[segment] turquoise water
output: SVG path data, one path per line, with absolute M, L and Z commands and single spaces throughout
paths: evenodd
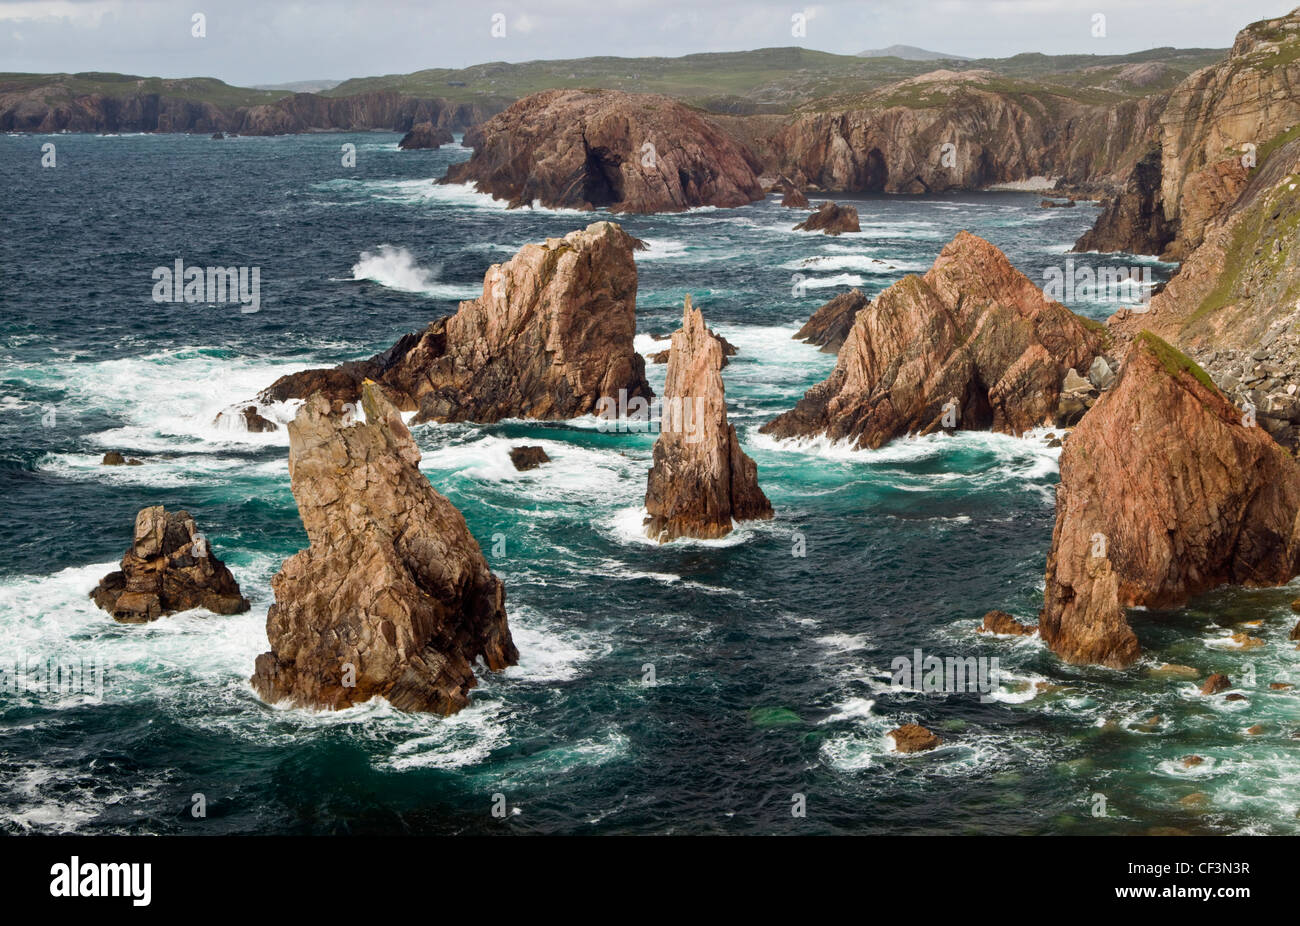
M 601 214 L 506 208 L 469 190 L 430 182 L 467 151 L 397 152 L 395 134 L 209 140 L 197 137 L 0 136 L 0 429 L 0 659 L 99 660 L 108 667 L 102 699 L 28 691 L 0 693 L 0 818 L 8 832 L 1003 833 L 1296 832 L 1296 693 L 1267 687 L 1296 676 L 1289 589 L 1217 592 L 1177 615 L 1134 615 L 1149 660 L 1127 672 L 1061 667 L 1036 640 L 987 640 L 972 633 L 981 614 L 997 606 L 1028 620 L 1037 612 L 1053 519 L 1056 454 L 1042 439 L 976 434 L 899 441 L 874 453 L 766 439 L 756 429 L 827 374 L 835 359 L 789 337 L 819 304 L 851 285 L 875 294 L 907 272 L 922 272 L 961 227 L 990 239 L 1036 282 L 1090 223 L 1097 209 L 1039 210 L 1039 195 L 1018 193 L 856 198 L 864 231 L 836 239 L 791 232 L 795 219 L 772 200 L 746 208 L 617 219 L 651 246 L 639 255 L 638 350 L 661 349 L 689 292 L 711 325 L 741 349 L 724 373 L 730 410 L 777 514 L 720 542 L 653 546 L 637 530 L 654 435 L 601 433 L 592 421 L 416 427 L 429 480 L 460 507 L 505 586 L 520 666 L 484 678 L 469 709 L 451 718 L 403 715 L 377 703 L 330 715 L 266 706 L 248 685 L 279 563 L 306 543 L 288 486 L 286 435 L 225 431 L 213 418 L 285 372 L 371 354 L 479 292 L 484 271 L 526 243 L 580 228 Z M 127 546 L 136 509 L 158 503 L 191 510 L 254 604 L 247 615 L 182 614 L 145 626 L 116 625 L 85 596 Z M 151 270 L 175 261 L 260 267 L 262 311 L 153 303 Z M 893 690 L 890 661 L 919 649 L 942 656 L 998 656 L 1006 675 L 994 698 Z M 1193 681 L 1151 675 L 1165 661 L 1256 679 L 1244 702 L 1200 699 Z M 888 750 L 885 732 L 908 720 L 926 724 L 947 740 L 932 754 L 904 757 Z M 555 463 L 516 473 L 506 451 L 519 441 L 543 445 Z M 146 461 L 142 467 L 100 467 L 110 448 Z M 1236 649 L 1229 636 L 1244 629 L 1267 645 Z M 58 167 L 40 168 L 42 142 L 57 144 Z M 340 167 L 342 143 L 358 145 L 357 168 Z M 206 795 L 207 818 L 190 815 L 192 794 Z M 1098 319 L 1113 307 L 1090 303 L 1071 307 Z M 491 815 L 497 793 L 511 810 L 503 820 Z M 805 795 L 807 816 L 791 815 L 794 794 Z

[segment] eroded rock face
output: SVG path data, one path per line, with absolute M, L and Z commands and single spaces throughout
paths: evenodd
M 192 517 L 185 511 L 167 512 L 162 505 L 141 509 L 136 518 L 132 545 L 121 561 L 121 570 L 106 575 L 90 594 L 96 605 L 123 623 L 144 623 L 181 611 L 199 608 L 226 615 L 247 611 L 250 605 L 227 567 L 211 552 L 206 539 L 198 530 Z
M 1294 91 L 1300 83 L 1300 12 L 1250 25 L 1239 33 L 1230 54 L 1222 63 L 1194 72 L 1170 92 L 1159 116 L 1158 161 L 1149 155 L 1131 173 L 1124 191 L 1102 214 L 1096 227 L 1079 242 L 1076 250 L 1119 250 L 1162 255 L 1169 260 L 1183 260 L 1205 241 L 1245 189 L 1256 164 L 1261 165 L 1268 152 L 1295 135 L 1289 133 L 1300 120 L 1300 95 Z
M 1193 357 L 1239 408 L 1254 408 L 1259 424 L 1279 442 L 1293 451 L 1300 446 L 1300 334 L 1295 331 L 1300 312 L 1295 296 L 1300 282 L 1300 147 L 1300 138 L 1276 149 L 1250 176 L 1246 188 L 1218 219 L 1163 291 L 1154 295 L 1145 314 L 1122 309 L 1107 322 L 1118 338 L 1130 338 L 1144 330 L 1152 331 Z
M 686 298 L 683 325 L 673 336 L 667 374 L 661 431 L 653 449 L 653 466 L 648 476 L 646 534 L 664 543 L 679 537 L 714 539 L 729 534 L 734 521 L 772 518 L 772 506 L 758 485 L 756 463 L 741 450 L 734 426 L 728 422 L 721 371 L 724 357 L 720 340 L 706 328 L 701 312 Z
M 1160 254 L 1174 237 L 1174 229 L 1165 216 L 1161 198 L 1161 152 L 1157 149 L 1144 156 L 1133 169 L 1122 191 L 1107 202 L 1093 227 L 1080 238 L 1072 250 L 1078 252 L 1098 251 L 1105 252 L 1121 251 L 1139 254 Z
M 644 376 L 644 360 L 634 349 L 637 273 L 632 251 L 641 244 L 613 222 L 596 222 L 584 230 L 523 247 L 515 257 L 486 271 L 482 297 L 461 303 L 457 314 L 434 322 L 423 332 L 402 337 L 392 348 L 364 362 L 344 364 L 331 370 L 310 370 L 281 377 L 258 398 L 266 404 L 320 392 L 336 402 L 356 402 L 360 383 L 367 377 L 383 384 L 402 411 L 417 411 L 416 421 L 463 421 L 492 422 L 511 417 L 566 419 L 597 413 L 602 400 L 654 396 Z
M 1189 253 L 1205 236 L 1209 225 L 1223 210 L 1207 203 L 1215 198 L 1229 206 L 1247 170 L 1240 159 L 1263 150 L 1300 121 L 1300 57 L 1300 9 L 1285 16 L 1255 23 L 1238 33 L 1230 55 L 1220 64 L 1195 72 L 1174 89 L 1161 119 L 1162 169 L 1162 198 L 1167 218 L 1179 225 L 1179 240 L 1174 257 Z M 1205 168 L 1213 168 L 1213 175 L 1205 175 Z M 1220 194 L 1214 188 L 1227 185 Z
M 825 107 L 793 117 L 773 131 L 763 147 L 765 166 L 806 189 L 859 192 L 919 193 L 974 189 L 1038 177 L 1057 177 L 1072 185 L 1115 186 L 1158 135 L 1157 121 L 1167 94 L 1098 105 L 1083 104 L 1052 93 L 1003 93 L 985 86 L 994 75 L 940 70 L 873 91 L 861 106 L 844 109 Z M 914 105 L 917 93 L 930 97 L 925 106 Z
M 859 448 L 876 448 L 898 436 L 948 429 L 987 429 L 1017 434 L 1052 421 L 1068 369 L 1088 369 L 1105 342 L 1105 332 L 1044 296 L 994 245 L 963 231 L 944 248 L 926 275 L 904 277 L 857 314 L 830 378 L 809 390 L 795 408 L 763 426 L 762 431 L 780 438 L 826 435 L 835 440 L 851 440 Z
M 1146 333 L 1134 339 L 1116 385 L 1079 424 L 1063 447 L 1053 543 L 1047 567 L 1044 609 L 1040 618 L 1041 636 L 1056 653 L 1069 662 L 1125 667 L 1139 658 L 1140 646 L 1126 619 L 1125 607 L 1174 608 L 1192 597 L 1222 584 L 1271 585 L 1287 582 L 1300 571 L 1295 519 L 1300 512 L 1300 466 L 1260 428 L 1244 426 L 1242 416 L 1194 363 L 1152 334 Z
M 821 204 L 817 211 L 795 226 L 795 230 L 811 231 L 820 231 L 828 235 L 837 236 L 843 233 L 860 231 L 859 217 L 856 208 L 851 206 L 842 206 L 834 202 L 828 201 Z
M 366 421 L 352 424 L 323 395 L 312 395 L 289 426 L 291 485 L 311 546 L 286 560 L 272 582 L 276 600 L 266 619 L 271 650 L 258 656 L 252 684 L 264 700 L 320 709 L 341 709 L 380 695 L 400 709 L 450 714 L 468 705 L 468 692 L 476 683 L 472 664 L 480 657 L 489 669 L 500 671 L 519 659 L 507 624 L 502 583 L 492 572 L 459 510 L 431 486 L 416 466 L 421 456 L 398 412 L 379 385 L 366 382 L 360 398 Z
M 478 190 L 509 201 L 512 206 L 527 206 L 535 201 L 545 206 L 587 209 L 605 207 L 614 212 L 652 213 L 680 211 L 697 206 L 736 207 L 764 198 L 754 159 L 745 148 L 696 112 L 667 97 L 610 90 L 551 90 L 526 97 L 477 128 L 473 138 L 475 152 L 471 160 L 450 167 L 443 183 L 473 182 Z
M 852 328 L 857 314 L 869 304 L 870 300 L 857 288 L 834 297 L 818 309 L 792 338 L 819 346 L 824 353 L 838 353 Z
M 415 125 L 399 142 L 399 149 L 407 150 L 412 149 L 424 149 L 437 150 L 441 145 L 454 143 L 454 137 L 450 129 L 427 121 Z

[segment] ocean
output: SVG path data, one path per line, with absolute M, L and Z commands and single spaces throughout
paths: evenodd
M 836 238 L 792 232 L 797 216 L 772 197 L 748 207 L 613 218 L 650 246 L 639 254 L 638 351 L 652 353 L 677 326 L 688 293 L 712 327 L 740 349 L 724 372 L 729 411 L 777 514 L 718 541 L 653 545 L 638 530 L 654 434 L 602 432 L 593 420 L 416 426 L 428 479 L 460 508 L 505 588 L 520 665 L 482 678 L 468 709 L 450 718 L 404 714 L 378 702 L 331 714 L 268 706 L 247 682 L 265 639 L 271 576 L 306 541 L 289 488 L 286 433 L 250 434 L 217 425 L 216 414 L 290 371 L 368 356 L 480 293 L 484 271 L 522 246 L 611 216 L 563 210 L 511 209 L 466 187 L 433 183 L 467 149 L 398 152 L 393 133 L 214 139 L 196 136 L 0 136 L 0 662 L 94 663 L 104 669 L 102 693 L 0 690 L 0 831 L 100 833 L 619 833 L 940 834 L 1297 833 L 1300 804 L 1296 691 L 1269 688 L 1294 676 L 1292 588 L 1216 591 L 1175 614 L 1133 613 L 1146 658 L 1130 671 L 1062 666 L 1036 638 L 990 639 L 973 631 L 993 607 L 1035 620 L 1053 524 L 1057 458 L 1041 431 L 1019 439 L 985 432 L 900 440 L 871 452 L 816 441 L 777 442 L 756 431 L 831 371 L 835 358 L 790 337 L 822 302 L 854 285 L 872 296 L 906 274 L 923 272 L 960 228 L 989 239 L 1039 285 L 1096 216 L 1098 207 L 1039 209 L 1040 194 L 983 192 L 918 197 L 838 196 L 859 208 L 863 231 Z M 153 503 L 190 510 L 253 604 L 245 615 L 183 613 L 146 625 L 117 625 L 86 596 L 128 547 L 135 511 Z M 154 302 L 152 270 L 175 263 L 259 268 L 260 308 Z M 999 658 L 1003 680 L 992 694 L 898 690 L 890 666 L 921 649 L 926 656 Z M 932 753 L 895 754 L 884 735 L 903 722 L 921 722 L 945 739 Z M 1195 695 L 1207 674 L 1226 671 L 1249 697 L 1229 702 Z M 520 442 L 544 446 L 554 463 L 519 474 L 506 453 Z M 1150 268 L 1160 281 L 1174 268 L 1145 258 L 1092 258 Z M 1197 679 L 1153 673 L 1163 662 L 1195 667 Z M 143 460 L 143 466 L 101 467 L 108 450 Z M 1069 307 L 1101 320 L 1116 306 L 1083 301 Z M 1231 637 L 1243 629 L 1271 645 L 1245 651 Z M 341 145 L 356 144 L 356 167 L 342 167 Z M 56 145 L 57 166 L 40 166 L 44 143 Z M 648 365 L 651 384 L 661 392 L 665 367 Z

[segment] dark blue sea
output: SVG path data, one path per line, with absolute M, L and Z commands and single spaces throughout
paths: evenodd
M 13 683 L 0 693 L 0 830 L 12 833 L 1010 833 L 1296 833 L 1300 772 L 1296 692 L 1268 688 L 1295 673 L 1289 589 L 1218 592 L 1176 615 L 1133 614 L 1148 658 L 1129 671 L 1063 667 L 1036 638 L 988 639 L 973 629 L 992 607 L 1036 619 L 1053 523 L 1057 457 L 1041 431 L 1022 438 L 976 433 L 903 440 L 867 453 L 817 441 L 773 442 L 756 431 L 831 370 L 835 358 L 790 337 L 822 302 L 854 285 L 873 295 L 907 273 L 922 272 L 960 228 L 988 238 L 1038 284 L 1094 219 L 1097 208 L 1039 209 L 1040 193 L 994 192 L 922 197 L 855 197 L 863 232 L 835 238 L 793 232 L 794 214 L 776 204 L 615 218 L 650 247 L 639 255 L 638 349 L 649 354 L 677 326 L 687 293 L 739 352 L 724 372 L 729 409 L 777 515 L 716 542 L 649 543 L 638 532 L 654 434 L 601 432 L 593 421 L 417 426 L 427 478 L 461 509 L 505 587 L 520 665 L 482 678 L 468 709 L 450 718 L 402 714 L 379 702 L 332 714 L 263 704 L 247 682 L 265 637 L 272 575 L 306 540 L 288 485 L 286 433 L 249 434 L 220 425 L 215 416 L 289 371 L 368 356 L 479 293 L 485 271 L 526 244 L 583 227 L 603 214 L 506 207 L 469 189 L 433 183 L 466 149 L 398 152 L 396 135 L 369 133 L 271 138 L 0 136 L 0 665 L 93 663 L 105 669 L 102 691 L 51 691 Z M 191 511 L 254 605 L 246 615 L 179 614 L 148 625 L 117 625 L 86 596 L 128 547 L 135 511 L 155 503 Z M 152 270 L 175 263 L 260 268 L 260 312 L 235 304 L 155 303 Z M 926 655 L 999 658 L 1004 675 L 993 693 L 924 693 L 891 685 L 891 664 L 920 650 Z M 1165 662 L 1257 680 L 1244 702 L 1196 697 L 1197 680 L 1155 672 Z M 887 730 L 918 721 L 945 738 L 936 752 L 907 756 L 891 751 Z M 543 445 L 554 464 L 518 474 L 506 452 L 520 442 Z M 1230 637 L 1242 629 L 1274 645 L 1243 651 Z M 141 459 L 141 467 L 100 466 L 110 449 Z M 1070 306 L 1097 319 L 1116 308 L 1100 302 Z M 43 143 L 56 145 L 57 166 L 41 167 Z M 342 167 L 342 144 L 357 145 L 356 167 Z M 649 366 L 652 385 L 662 388 L 664 366 Z

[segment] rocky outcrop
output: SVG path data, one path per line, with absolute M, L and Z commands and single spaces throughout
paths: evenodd
M 895 750 L 900 753 L 908 754 L 931 750 L 942 744 L 943 740 L 931 731 L 924 727 L 916 724 L 905 724 L 887 733 L 887 736 L 892 740 Z
M 838 353 L 852 328 L 857 313 L 869 305 L 870 301 L 859 289 L 855 288 L 834 297 L 818 309 L 792 338 L 819 346 L 824 353 Z
M 827 201 L 822 203 L 818 210 L 794 227 L 794 229 L 812 232 L 819 231 L 832 236 L 837 236 L 843 233 L 860 231 L 859 219 L 856 208 L 851 206 L 841 206 L 834 202 Z
M 698 113 L 667 97 L 608 90 L 551 90 L 525 97 L 479 127 L 473 136 L 474 154 L 470 160 L 450 167 L 443 183 L 473 183 L 478 190 L 509 201 L 512 207 L 539 203 L 544 206 L 589 209 L 604 207 L 613 212 L 651 213 L 680 211 L 699 206 L 736 207 L 764 198 L 752 154 Z
M 993 610 L 985 614 L 976 632 L 1008 636 L 1031 636 L 1038 632 L 1038 626 L 1025 624 L 1015 619 L 1013 615 L 1001 610 Z
M 227 567 L 211 551 L 205 537 L 198 531 L 194 519 L 185 511 L 167 512 L 162 505 L 140 509 L 135 521 L 133 542 L 121 561 L 121 570 L 107 574 L 90 594 L 96 605 L 123 623 L 144 623 L 178 612 L 200 608 L 224 615 L 246 612 L 250 605 Z
M 949 429 L 990 429 L 1016 435 L 1053 420 L 1066 373 L 1071 369 L 1088 369 L 1105 344 L 1105 331 L 1047 298 L 989 242 L 963 231 L 947 244 L 925 276 L 907 276 L 883 292 L 857 315 L 830 377 L 810 390 L 795 408 L 763 426 L 762 431 L 779 438 L 826 435 L 835 440 L 851 440 L 858 448 L 876 448 L 898 436 Z
M 520 446 L 509 449 L 509 456 L 516 470 L 521 471 L 532 470 L 552 460 L 541 446 Z
M 719 340 L 707 330 L 700 310 L 693 309 L 687 296 L 682 327 L 674 334 L 668 366 L 660 434 L 655 443 L 646 496 L 646 530 L 649 537 L 664 542 L 681 537 L 716 539 L 731 532 L 734 521 L 772 518 L 774 511 L 758 484 L 756 464 L 741 450 L 734 426 L 728 422 L 722 376 L 723 351 Z
M 421 455 L 397 411 L 376 383 L 365 383 L 360 397 L 365 423 L 351 423 L 321 394 L 310 397 L 289 426 L 291 487 L 311 546 L 286 560 L 271 584 L 276 598 L 266 617 L 271 651 L 258 655 L 252 685 L 264 700 L 320 709 L 341 709 L 381 696 L 398 709 L 450 714 L 467 705 L 477 659 L 496 672 L 516 663 L 518 656 L 507 623 L 503 585 L 492 572 L 460 512 L 430 485 L 417 466 Z
M 1268 585 L 1284 583 L 1300 572 L 1300 545 L 1296 532 L 1300 503 L 1300 466 L 1261 429 L 1243 424 L 1243 417 L 1194 363 L 1154 335 L 1145 332 L 1133 340 L 1116 385 L 1081 422 L 1064 444 L 1053 541 L 1046 572 L 1045 605 L 1040 618 L 1041 636 L 1056 653 L 1069 662 L 1125 667 L 1139 658 L 1140 646 L 1125 616 L 1125 607 L 1176 608 L 1193 596 L 1223 584 Z
M 110 466 L 128 465 L 133 466 L 143 465 L 139 459 L 133 458 L 127 458 L 118 451 L 110 451 L 105 453 L 101 461 L 101 465 Z
M 454 136 L 448 128 L 441 126 L 436 126 L 431 122 L 423 122 L 414 126 L 399 142 L 398 147 L 403 150 L 418 149 L 426 149 L 437 150 L 441 145 L 454 143 Z
M 1173 238 L 1174 232 L 1164 213 L 1161 197 L 1161 155 L 1159 150 L 1152 150 L 1136 164 L 1122 191 L 1107 202 L 1093 227 L 1080 238 L 1072 250 L 1078 252 L 1098 251 L 1102 252 L 1121 251 L 1139 254 L 1160 254 Z
M 481 298 L 461 303 L 456 314 L 434 322 L 423 332 L 406 335 L 388 350 L 366 361 L 345 364 L 331 370 L 310 370 L 281 377 L 258 397 L 263 404 L 305 397 L 318 391 L 334 401 L 354 402 L 365 378 L 382 383 L 401 410 L 416 412 L 416 421 L 498 421 L 504 418 L 567 419 L 600 412 L 603 401 L 653 396 L 644 376 L 644 360 L 633 348 L 637 275 L 633 252 L 640 244 L 615 223 L 597 221 L 584 230 L 523 247 L 511 261 L 488 268 Z

